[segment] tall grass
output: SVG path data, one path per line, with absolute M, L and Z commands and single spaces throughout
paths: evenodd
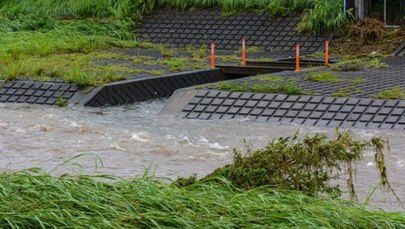
M 379 211 L 368 211 L 353 202 L 313 198 L 296 191 L 279 191 L 265 187 L 244 191 L 236 188 L 229 182 L 223 179 L 210 183 L 196 183 L 186 188 L 180 188 L 165 184 L 152 178 L 142 178 L 130 180 L 122 180 L 111 177 L 70 176 L 54 177 L 42 174 L 32 174 L 32 172 L 21 172 L 12 174 L 0 174 L 0 228 L 162 228 L 256 228 L 260 227 L 291 228 L 399 228 L 405 227 L 405 215 L 401 213 L 390 213 Z M 103 178 L 110 181 L 99 181 Z
M 88 52 L 98 48 L 116 47 L 135 46 L 135 41 L 130 42 L 128 39 L 131 35 L 127 33 L 127 29 L 126 25 L 110 23 L 94 23 L 87 21 L 75 21 L 62 24 L 56 24 L 54 29 L 45 31 L 29 31 L 7 32 L 3 33 L 0 37 L 0 41 L 2 45 L 0 48 L 0 56 L 12 56 L 16 58 L 23 55 L 28 55 L 45 56 L 56 53 Z
M 353 19 L 353 15 L 349 12 L 345 15 L 343 11 L 342 12 L 343 5 L 342 1 L 330 0 L 316 0 L 316 3 L 314 4 L 314 8 L 310 9 L 303 17 L 302 22 L 298 25 L 298 29 L 302 32 L 321 33 L 332 31 L 340 30 L 342 27 Z
M 122 79 L 121 74 L 114 77 L 110 70 L 98 77 L 90 72 L 89 68 L 77 70 L 75 66 L 64 74 L 52 69 L 27 69 L 28 64 L 13 62 L 17 60 L 33 59 L 30 57 L 43 58 L 52 57 L 57 60 L 61 58 L 61 54 L 89 53 L 98 49 L 107 49 L 113 47 L 135 47 L 144 46 L 136 38 L 133 29 L 141 17 L 157 8 L 168 6 L 183 10 L 191 7 L 204 8 L 219 8 L 226 12 L 251 11 L 264 11 L 274 15 L 286 15 L 295 12 L 300 12 L 313 7 L 322 0 L 180 0 L 95 0 L 91 1 L 85 0 L 62 0 L 58 1 L 50 0 L 1 0 L 0 5 L 0 79 L 13 80 L 23 77 L 33 77 L 45 75 L 54 78 L 62 75 L 64 80 L 81 85 L 93 85 L 117 79 Z M 329 14 L 322 14 L 321 19 L 315 18 L 317 20 L 329 20 Z M 309 28 L 312 30 L 321 31 L 325 30 L 324 24 L 320 23 L 321 29 Z M 34 76 L 27 76 L 27 73 L 35 72 Z M 338 3 L 331 2 L 330 8 Z M 180 65 L 174 62 L 170 64 Z
M 96 0 L 92 1 L 72 0 L 64 0 L 60 1 L 46 0 L 39 1 L 31 0 L 22 1 L 16 0 L 3 0 L 0 4 L 0 14 L 5 15 L 10 18 L 17 17 L 21 15 L 29 15 L 37 17 L 87 18 L 94 17 L 101 18 L 138 19 L 159 7 L 168 6 L 183 10 L 191 7 L 202 8 L 219 8 L 226 12 L 251 11 L 263 11 L 268 12 L 274 15 L 287 15 L 296 12 L 301 12 L 309 10 L 305 15 L 299 27 L 301 31 L 308 32 L 324 32 L 338 28 L 344 24 L 347 20 L 342 11 L 342 2 L 331 0 Z
M 12 17 L 20 15 L 31 15 L 39 17 L 71 17 L 76 18 L 99 17 L 112 17 L 124 19 L 134 16 L 133 13 L 144 10 L 146 13 L 148 2 L 152 3 L 155 1 L 141 0 L 91 0 L 93 1 L 85 0 L 62 0 L 58 1 L 50 0 L 43 0 L 39 1 L 35 0 L 27 0 L 23 1 L 17 0 L 4 0 L 0 2 L 0 13 Z

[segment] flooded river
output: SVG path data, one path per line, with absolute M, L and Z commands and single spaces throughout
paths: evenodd
M 195 174 L 201 177 L 230 162 L 233 156 L 232 150 L 234 147 L 243 149 L 244 139 L 256 148 L 262 147 L 271 139 L 292 135 L 299 130 L 301 134 L 321 132 L 333 135 L 335 129 L 323 129 L 311 127 L 274 125 L 255 123 L 244 120 L 222 121 L 209 121 L 185 120 L 156 115 L 164 105 L 165 99 L 127 106 L 106 108 L 85 108 L 81 107 L 63 108 L 17 104 L 0 104 L 0 170 L 5 171 L 16 171 L 33 167 L 40 167 L 56 175 L 82 173 L 90 174 L 97 173 L 105 173 L 125 177 L 141 176 L 147 168 L 154 176 L 173 178 Z M 382 136 L 389 139 L 392 149 L 387 161 L 389 166 L 389 175 L 400 199 L 405 200 L 405 132 L 400 132 L 373 130 L 354 130 L 357 139 L 368 139 L 374 136 Z M 370 189 L 378 183 L 378 175 L 374 170 L 373 156 L 370 152 L 358 165 L 356 182 L 360 199 L 364 199 Z M 372 205 L 387 210 L 401 210 L 392 195 L 386 194 L 379 190 L 372 200 Z

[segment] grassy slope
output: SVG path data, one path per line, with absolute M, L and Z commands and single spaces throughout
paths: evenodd
M 16 0 L 2 0 L 0 4 L 0 41 L 2 45 L 0 49 L 0 79 L 12 80 L 28 77 L 39 80 L 59 79 L 82 86 L 100 84 L 123 79 L 126 72 L 131 70 L 105 66 L 94 66 L 94 56 L 99 55 L 95 51 L 101 49 L 108 49 L 112 47 L 120 47 L 131 48 L 145 45 L 137 42 L 132 30 L 134 26 L 134 22 L 157 7 L 169 6 L 181 9 L 192 7 L 213 7 L 220 8 L 227 12 L 250 10 L 264 10 L 274 14 L 288 14 L 292 12 L 300 12 L 317 4 L 324 7 L 332 7 L 336 3 L 331 0 L 325 1 L 333 4 L 324 4 L 325 0 L 291 0 L 287 1 L 275 0 L 190 0 L 186 1 L 172 0 L 99 0 L 95 1 L 67 0 L 62 1 L 44 0 L 39 1 L 33 0 L 20 1 Z
M 152 179 L 142 178 L 129 181 L 119 180 L 112 182 L 101 182 L 94 178 L 85 176 L 75 177 L 53 177 L 45 175 L 31 175 L 27 173 L 18 173 L 14 174 L 0 174 L 0 228 L 22 227 L 47 228 L 55 226 L 65 228 L 118 228 L 163 227 L 184 228 L 188 227 L 209 228 L 251 228 L 255 227 L 308 228 L 400 228 L 405 226 L 405 217 L 403 213 L 388 213 L 377 211 L 367 211 L 362 207 L 351 202 L 313 198 L 298 192 L 290 191 L 277 191 L 264 187 L 246 191 L 236 189 L 228 182 L 224 180 L 218 183 L 197 183 L 186 188 L 177 188 Z

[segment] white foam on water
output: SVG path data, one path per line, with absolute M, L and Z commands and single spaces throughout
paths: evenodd
M 373 167 L 377 164 L 374 162 L 368 162 L 366 166 L 369 167 Z
M 229 147 L 227 146 L 223 146 L 220 144 L 216 142 L 214 143 L 210 143 L 209 146 L 210 149 L 225 150 L 229 150 Z
M 132 133 L 131 138 L 131 140 L 134 140 L 140 142 L 149 142 L 149 137 L 146 133 L 140 132 L 138 133 Z
M 400 168 L 404 168 L 405 166 L 405 160 L 400 160 L 396 162 L 397 167 Z
M 109 145 L 110 148 L 114 150 L 124 151 L 128 151 L 129 150 L 121 146 L 117 143 L 113 143 Z

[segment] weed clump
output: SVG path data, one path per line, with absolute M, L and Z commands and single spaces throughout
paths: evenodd
M 355 188 L 353 182 L 354 168 L 353 164 L 362 158 L 364 151 L 368 148 L 374 149 L 375 153 L 375 158 L 381 181 L 383 186 L 387 188 L 395 194 L 388 181 L 383 153 L 385 142 L 380 138 L 374 138 L 369 141 L 358 141 L 354 140 L 351 132 L 341 132 L 337 130 L 335 139 L 329 140 L 326 135 L 318 134 L 312 137 L 307 136 L 302 140 L 298 140 L 298 135 L 291 137 L 281 138 L 270 142 L 262 149 L 253 152 L 250 147 L 247 147 L 247 154 L 243 157 L 240 151 L 234 149 L 234 156 L 233 163 L 218 169 L 206 177 L 201 181 L 209 181 L 214 177 L 224 177 L 237 187 L 246 190 L 264 186 L 285 190 L 295 190 L 303 192 L 309 195 L 315 196 L 327 194 L 332 197 L 338 197 L 342 194 L 338 186 L 331 185 L 329 181 L 339 176 L 342 171 L 350 176 L 347 181 L 349 192 L 353 199 L 357 199 Z M 196 180 L 194 179 L 181 179 L 179 184 L 188 185 Z
M 291 95 L 300 95 L 310 93 L 305 91 L 299 87 L 293 82 L 271 83 L 267 83 L 263 84 L 262 82 L 256 83 L 255 82 L 249 83 L 222 82 L 215 84 L 213 88 L 220 90 L 224 90 L 234 92 L 245 92 L 268 93 L 279 93 Z
M 370 44 L 376 41 L 378 41 L 382 39 L 385 31 L 384 24 L 379 20 L 371 18 L 367 18 L 365 19 L 360 21 L 354 26 L 350 29 L 351 36 L 354 37 L 359 37 L 363 43 L 364 44 Z
M 333 72 L 331 71 L 320 71 L 318 72 L 310 71 L 307 77 L 305 78 L 308 80 L 318 82 L 339 82 L 343 80 Z
M 385 68 L 389 67 L 389 65 L 381 61 L 377 58 L 373 58 L 373 59 L 369 61 L 366 65 L 367 67 L 374 68 Z
M 331 94 L 331 96 L 338 97 L 348 97 L 352 95 L 354 93 L 359 93 L 364 91 L 359 88 L 354 86 L 347 86 L 345 87 L 341 87 L 335 92 Z
M 380 99 L 405 99 L 405 93 L 404 89 L 403 89 L 399 87 L 394 87 L 396 88 L 387 89 L 383 90 L 377 94 L 373 96 L 373 98 Z

